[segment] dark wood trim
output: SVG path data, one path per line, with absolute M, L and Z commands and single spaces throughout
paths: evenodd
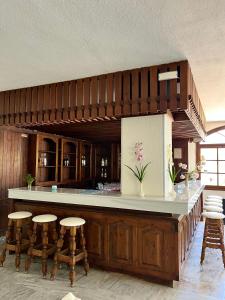
M 207 135 L 209 135 L 218 131 L 225 129 L 225 125 L 221 126 L 220 126 L 216 128 L 212 129 L 207 132 Z

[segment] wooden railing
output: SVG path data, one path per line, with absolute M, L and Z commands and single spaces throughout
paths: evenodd
M 195 87 L 190 69 L 187 61 L 183 61 L 173 63 L 113 73 L 81 79 L 14 90 L 0 92 L 0 125 L 14 125 L 29 126 L 39 124 L 55 123 L 76 121 L 114 119 L 130 116 L 165 113 L 168 109 L 173 112 L 180 111 L 184 111 L 190 108 L 189 102 L 191 102 L 194 113 L 203 127 L 205 118 Z M 177 70 L 178 74 L 178 79 L 158 81 L 158 73 Z

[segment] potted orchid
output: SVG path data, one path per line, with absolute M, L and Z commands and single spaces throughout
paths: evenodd
M 137 160 L 137 165 L 135 165 L 135 168 L 131 168 L 130 166 L 126 165 L 125 166 L 129 169 L 130 169 L 134 176 L 136 177 L 140 184 L 140 196 L 142 197 L 144 196 L 143 185 L 143 181 L 146 174 L 147 168 L 151 162 L 144 164 L 143 163 L 144 156 L 143 155 L 143 143 L 141 142 L 137 142 L 135 145 L 135 151 L 134 151 L 136 162 Z

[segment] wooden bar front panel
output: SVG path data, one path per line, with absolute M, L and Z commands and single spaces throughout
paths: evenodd
M 145 277 L 154 281 L 160 281 L 161 283 L 170 284 L 174 280 L 179 280 L 181 266 L 187 256 L 187 252 L 190 248 L 190 241 L 192 240 L 201 212 L 201 200 L 198 201 L 192 211 L 188 216 L 174 216 L 167 214 L 161 214 L 123 210 L 81 206 L 75 205 L 66 205 L 36 202 L 30 201 L 15 200 L 15 211 L 24 210 L 31 211 L 34 215 L 46 213 L 50 211 L 61 219 L 70 216 L 83 217 L 86 221 L 85 230 L 89 260 L 92 265 L 99 266 L 107 270 L 114 270 Z

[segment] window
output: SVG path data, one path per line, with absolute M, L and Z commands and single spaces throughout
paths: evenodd
M 201 179 L 205 185 L 217 187 L 225 187 L 225 130 L 220 130 L 220 131 L 213 133 L 208 136 L 205 141 L 200 143 L 200 159 L 204 162 L 202 171 L 201 175 Z

